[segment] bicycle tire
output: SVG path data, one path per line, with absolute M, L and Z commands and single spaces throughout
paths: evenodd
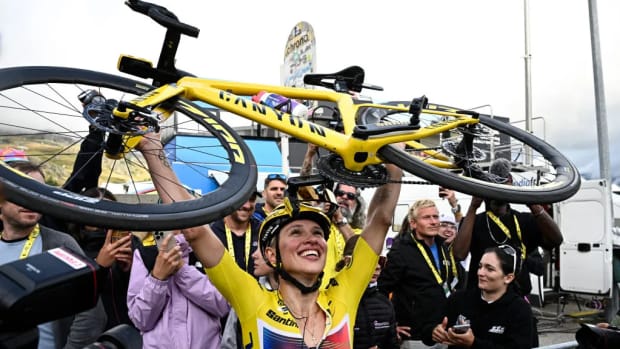
M 561 153 L 548 143 L 532 134 L 507 123 L 485 115 L 480 115 L 480 124 L 531 147 L 537 154 L 538 158 L 542 158 L 555 173 L 543 183 L 526 186 L 506 185 L 475 179 L 453 170 L 434 166 L 426 161 L 423 157 L 413 156 L 407 152 L 391 145 L 381 148 L 378 153 L 383 160 L 393 163 L 412 174 L 447 188 L 482 198 L 506 201 L 513 203 L 528 204 L 536 203 L 543 204 L 559 202 L 569 198 L 577 192 L 580 186 L 580 176 L 577 167 Z
M 0 181 L 7 199 L 21 206 L 68 221 L 94 226 L 138 231 L 169 230 L 192 227 L 207 223 L 230 213 L 242 205 L 256 188 L 257 171 L 253 156 L 242 138 L 231 128 L 215 115 L 191 101 L 180 99 L 174 102 L 175 117 L 184 120 L 212 137 L 220 157 L 226 157 L 229 166 L 222 175 L 224 179 L 218 188 L 193 200 L 166 204 L 141 202 L 139 194 L 137 203 L 96 200 L 63 189 L 55 185 L 41 184 L 11 169 L 4 161 L 0 161 Z M 81 114 L 81 105 L 74 94 L 67 92 L 83 90 L 87 87 L 94 87 L 106 93 L 117 94 L 123 97 L 130 95 L 140 95 L 154 88 L 148 84 L 122 77 L 94 71 L 60 67 L 15 67 L 0 70 L 0 130 L 0 139 L 5 143 L 9 140 L 19 141 L 15 129 L 21 129 L 25 136 L 45 137 L 52 132 L 55 138 L 69 137 L 77 143 L 84 131 L 71 129 L 75 125 L 57 125 L 59 129 L 66 128 L 63 133 L 55 129 L 51 131 L 43 126 L 26 124 L 21 116 L 40 116 L 40 122 L 69 120 L 88 130 L 89 122 L 77 122 Z M 46 103 L 52 97 L 54 104 L 63 104 L 63 112 L 52 111 L 51 103 L 47 112 L 36 103 Z M 49 157 L 38 162 L 48 163 L 61 157 L 40 151 L 33 158 L 39 158 L 44 155 Z M 127 170 L 141 165 L 136 159 L 123 158 Z M 39 98 L 42 91 L 53 90 L 52 95 Z M 111 169 L 107 184 L 113 179 Z M 14 101 L 23 95 L 24 101 Z M 27 102 L 33 103 L 33 107 L 28 107 Z M 208 122 L 203 119 L 206 115 Z

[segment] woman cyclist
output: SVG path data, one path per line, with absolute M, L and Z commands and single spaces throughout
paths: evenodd
M 355 247 L 351 263 L 332 281 L 327 289 L 320 289 L 327 250 L 326 242 L 332 221 L 319 209 L 287 200 L 266 218 L 261 227 L 259 244 L 266 261 L 274 268 L 278 278 L 279 286 L 277 290 L 269 291 L 259 285 L 253 277 L 239 268 L 207 225 L 184 230 L 183 233 L 199 259 L 207 269 L 210 280 L 233 306 L 240 319 L 244 347 L 261 348 L 271 348 L 308 347 L 351 348 L 354 322 L 358 303 L 373 273 L 384 244 L 385 236 L 390 225 L 400 190 L 400 183 L 389 183 L 377 189 L 369 206 L 367 223 Z M 175 175 L 162 153 L 161 143 L 151 135 L 143 139 L 139 146 L 146 160 L 154 182 L 163 202 L 181 201 L 190 198 L 188 192 L 179 185 Z M 399 182 L 403 172 L 397 167 L 389 164 L 385 166 L 392 181 Z

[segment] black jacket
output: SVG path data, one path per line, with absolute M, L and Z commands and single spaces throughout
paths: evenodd
M 481 298 L 480 290 L 459 291 L 451 296 L 448 300 L 448 327 L 454 325 L 458 316 L 462 315 L 469 320 L 475 339 L 472 348 L 531 348 L 533 335 L 532 330 L 532 324 L 533 318 L 530 305 L 514 291 L 513 287 L 509 287 L 508 291 L 498 300 L 489 304 Z
M 443 286 L 439 284 L 434 274 L 413 239 L 412 234 L 398 236 L 387 255 L 387 263 L 378 280 L 378 288 L 386 295 L 392 294 L 392 301 L 395 311 L 398 325 L 411 327 L 411 339 L 422 340 L 429 345 L 433 343 L 432 338 L 432 330 L 439 323 L 445 314 L 446 296 Z M 448 272 L 448 285 L 452 285 L 455 277 L 452 266 L 452 260 L 449 256 L 448 250 L 437 238 L 436 243 L 444 251 L 439 253 L 441 269 L 440 275 L 444 281 Z M 424 242 L 419 241 L 432 261 L 433 255 L 428 246 Z
M 382 349 L 387 349 L 391 348 L 395 349 L 399 348 L 396 330 L 396 321 L 393 307 L 389 299 L 383 294 L 378 291 L 377 287 L 369 287 L 365 292 L 361 299 L 358 307 L 356 320 L 354 328 L 354 335 L 353 348 L 358 349 L 367 349 L 375 345 Z
M 235 259 L 238 265 L 244 270 L 254 277 L 254 264 L 251 256 L 258 247 L 258 235 L 261 223 L 253 218 L 250 218 L 251 230 L 251 245 L 247 261 L 245 257 L 245 236 L 239 237 L 234 234 L 231 234 L 233 246 L 235 253 Z M 214 233 L 220 240 L 227 250 L 231 248 L 227 242 L 224 220 L 222 218 L 211 223 L 210 226 Z
M 265 203 L 256 203 L 255 206 L 255 210 L 252 217 L 260 223 L 262 223 L 266 217 L 268 215 L 267 214 L 264 209 L 264 207 Z
M 487 248 L 497 246 L 503 244 L 509 244 L 517 250 L 521 251 L 522 241 L 525 246 L 527 255 L 535 251 L 539 246 L 549 250 L 558 246 L 552 245 L 546 245 L 542 238 L 542 234 L 536 223 L 536 219 L 530 212 L 520 212 L 510 209 L 510 213 L 499 218 L 510 232 L 511 238 L 509 239 L 495 223 L 487 217 L 486 211 L 476 215 L 473 228 L 470 249 L 471 255 L 467 285 L 467 289 L 477 289 L 478 282 L 476 271 L 481 258 Z M 517 278 L 519 289 L 522 295 L 529 295 L 532 289 L 529 273 L 529 265 L 527 262 L 522 264 L 522 268 Z M 521 239 L 519 239 L 513 217 L 517 217 L 521 232 Z

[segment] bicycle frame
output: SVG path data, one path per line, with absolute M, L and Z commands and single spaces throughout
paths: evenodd
M 421 153 L 419 157 L 437 167 L 448 168 L 454 167 L 450 160 L 436 153 L 417 141 L 460 126 L 478 123 L 477 119 L 469 115 L 458 113 L 458 110 L 432 104 L 423 113 L 439 115 L 453 118 L 426 126 L 414 131 L 402 131 L 385 133 L 371 136 L 363 139 L 353 136 L 357 111 L 363 107 L 383 108 L 405 113 L 409 112 L 408 106 L 395 106 L 369 103 L 363 104 L 354 104 L 351 95 L 327 90 L 321 90 L 216 80 L 191 77 L 184 77 L 175 84 L 167 84 L 134 99 L 131 103 L 143 108 L 153 107 L 166 118 L 171 115 L 171 111 L 162 109 L 161 105 L 171 98 L 180 97 L 194 101 L 201 101 L 284 133 L 299 139 L 319 146 L 340 155 L 343 159 L 345 167 L 353 171 L 361 171 L 365 166 L 378 164 L 384 162 L 376 155 L 379 149 L 389 144 L 403 142 Z M 279 94 L 293 99 L 327 101 L 336 103 L 342 119 L 344 129 L 342 133 L 309 121 L 254 102 L 241 96 L 251 96 L 262 91 L 266 91 Z M 127 142 L 126 152 L 138 142 L 139 135 Z M 130 110 L 121 112 L 115 109 L 114 116 L 126 118 Z M 197 112 L 208 120 L 206 113 Z

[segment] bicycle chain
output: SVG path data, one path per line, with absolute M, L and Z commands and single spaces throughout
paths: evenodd
M 394 180 L 388 180 L 387 183 L 398 183 L 405 184 L 424 185 L 435 185 L 437 184 L 427 181 L 422 181 L 404 180 L 398 180 L 400 181 Z

